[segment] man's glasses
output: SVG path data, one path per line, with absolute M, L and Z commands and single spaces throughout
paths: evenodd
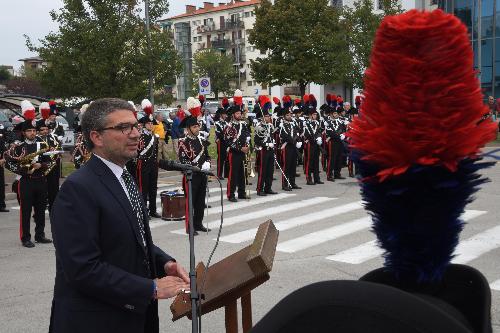
M 139 130 L 139 125 L 137 122 L 132 124 L 128 123 L 125 123 L 119 124 L 115 126 L 99 129 L 98 131 L 113 130 L 117 130 L 121 131 L 124 135 L 129 135 L 131 134 L 133 129 L 135 128 L 135 129 Z

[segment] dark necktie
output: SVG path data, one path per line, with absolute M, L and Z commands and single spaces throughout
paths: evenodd
M 140 233 L 143 243 L 143 245 L 146 249 L 145 233 L 142 210 L 140 202 L 141 198 L 137 187 L 128 170 L 124 169 L 122 174 L 122 178 L 124 181 L 134 213 L 136 214 Z

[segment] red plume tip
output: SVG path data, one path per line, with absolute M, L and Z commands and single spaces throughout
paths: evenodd
M 23 115 L 26 121 L 27 120 L 34 120 L 36 115 L 36 114 L 34 109 L 29 110 L 25 111 Z
M 479 82 L 473 70 L 473 55 L 466 27 L 454 16 L 439 10 L 424 12 L 413 10 L 403 14 L 385 17 L 376 34 L 369 67 L 365 73 L 365 84 L 361 116 L 353 120 L 351 133 L 352 147 L 363 154 L 363 159 L 380 167 L 379 179 L 399 174 L 415 164 L 426 165 L 440 165 L 452 171 L 462 159 L 477 154 L 479 148 L 495 138 L 497 126 L 490 120 L 480 122 L 481 116 L 489 111 L 483 104 Z
M 280 104 L 280 99 L 277 97 L 272 97 L 274 104 Z
M 144 110 L 145 114 L 150 115 L 153 113 L 153 107 L 151 106 L 146 106 L 145 108 L 144 106 L 143 112 Z

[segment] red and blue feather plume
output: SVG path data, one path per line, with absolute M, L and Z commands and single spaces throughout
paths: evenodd
M 479 161 L 478 155 L 480 148 L 495 138 L 496 126 L 491 120 L 480 120 L 487 110 L 483 103 L 479 82 L 473 69 L 473 55 L 466 27 L 454 16 L 441 11 L 423 12 L 413 10 L 400 15 L 386 17 L 377 31 L 369 67 L 366 72 L 364 94 L 360 117 L 356 117 L 349 132 L 351 153 L 361 177 L 361 192 L 366 208 L 372 216 L 373 229 L 384 252 L 385 267 L 399 278 L 419 282 L 438 282 L 451 260 L 464 224 L 460 217 L 466 205 L 473 200 L 472 196 L 486 179 L 480 177 L 478 170 L 492 164 Z

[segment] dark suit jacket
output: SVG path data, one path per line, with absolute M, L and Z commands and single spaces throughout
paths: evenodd
M 99 332 L 158 332 L 158 318 L 157 301 L 152 301 L 153 291 L 153 283 L 152 278 L 165 276 L 164 267 L 166 262 L 173 259 L 153 244 L 148 223 L 148 214 L 143 204 L 143 209 L 147 246 L 147 253 L 141 243 L 137 220 L 130 203 L 118 180 L 109 168 L 98 158 L 93 156 L 84 166 L 70 175 L 63 184 L 55 201 L 51 214 L 52 233 L 56 250 L 56 274 L 50 327 L 49 331 L 54 333 Z

